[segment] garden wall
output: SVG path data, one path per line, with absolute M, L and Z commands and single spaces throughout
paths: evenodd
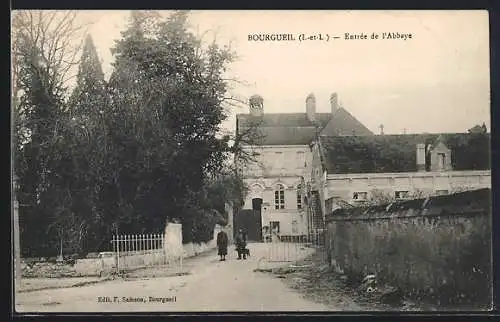
M 480 189 L 456 194 L 407 201 L 388 205 L 335 211 L 328 219 L 328 238 L 327 245 L 332 264 L 345 273 L 361 276 L 371 274 L 375 274 L 380 282 L 399 287 L 407 297 L 428 300 L 441 305 L 456 304 L 491 305 L 491 273 L 492 269 L 491 254 L 491 189 Z
M 182 244 L 182 225 L 170 223 L 166 225 L 164 249 L 153 250 L 122 253 L 120 255 L 120 267 L 124 269 L 131 269 L 139 267 L 159 265 L 177 260 L 181 257 L 188 258 L 213 249 L 216 247 L 216 237 L 218 232 L 224 228 L 217 225 L 215 226 L 213 240 L 206 243 L 194 243 Z M 21 268 L 23 277 L 53 277 L 51 278 L 64 277 L 97 276 L 108 275 L 116 271 L 116 256 L 112 253 L 105 253 L 110 257 L 76 259 L 73 264 L 66 263 L 42 262 L 34 260 L 23 261 Z

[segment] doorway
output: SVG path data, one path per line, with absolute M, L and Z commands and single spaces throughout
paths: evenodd
M 237 215 L 234 223 L 235 227 L 235 231 L 242 229 L 247 232 L 247 237 L 248 241 L 261 242 L 262 240 L 262 202 L 263 202 L 261 198 L 253 198 L 252 201 L 252 209 L 241 210 Z

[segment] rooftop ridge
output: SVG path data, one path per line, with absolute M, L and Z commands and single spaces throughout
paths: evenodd
M 322 148 L 327 158 L 326 167 L 329 174 L 338 173 L 373 173 L 414 172 L 418 170 L 417 163 L 417 145 L 422 143 L 434 145 L 440 135 L 443 136 L 445 146 L 451 151 L 451 159 L 453 170 L 482 170 L 491 169 L 490 135 L 486 134 L 482 136 L 477 136 L 467 133 L 435 133 L 433 134 L 408 134 L 360 136 L 345 136 L 323 135 L 318 138 Z
M 440 135 L 457 135 L 472 136 L 477 135 L 477 133 L 457 132 L 430 132 L 428 133 L 417 133 L 395 134 L 389 134 L 377 135 L 369 136 L 375 138 L 373 139 L 388 137 L 402 137 L 423 136 L 436 136 L 436 137 Z M 344 136 L 333 135 L 320 133 L 322 134 L 318 135 L 322 138 L 341 138 Z M 365 135 L 349 135 L 352 137 L 368 137 Z M 489 133 L 481 133 L 481 134 L 489 136 L 491 134 Z

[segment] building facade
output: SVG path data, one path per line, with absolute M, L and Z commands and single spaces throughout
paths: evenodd
M 250 97 L 249 113 L 236 115 L 236 130 L 238 134 L 253 133 L 254 137 L 243 149 L 247 155 L 253 155 L 253 161 L 244 163 L 236 160 L 248 190 L 243 210 L 235 214 L 234 229 L 243 228 L 250 232 L 251 239 L 260 240 L 271 230 L 285 238 L 289 236 L 310 236 L 323 229 L 325 216 L 337 207 L 412 198 L 438 194 L 447 194 L 460 191 L 491 187 L 490 158 L 490 136 L 483 127 L 475 127 L 467 133 L 384 135 L 375 135 L 338 103 L 338 96 L 334 93 L 330 98 L 331 113 L 316 113 L 316 100 L 313 93 L 306 97 L 304 113 L 264 113 L 264 99 L 257 95 Z
M 250 165 L 244 173 L 246 185 L 249 189 L 243 209 L 254 209 L 256 199 L 261 203 L 261 226 L 263 230 L 272 229 L 281 234 L 290 235 L 306 235 L 307 229 L 303 193 L 304 176 L 308 176 L 308 171 L 312 156 L 310 149 L 306 146 L 298 145 L 278 145 L 274 146 L 262 146 L 257 149 L 258 161 Z
M 288 236 L 306 236 L 311 226 L 307 214 L 306 183 L 310 181 L 312 162 L 312 155 L 311 144 L 320 133 L 325 133 L 342 131 L 346 133 L 359 133 L 364 136 L 373 134 L 344 109 L 338 105 L 337 94 L 332 94 L 330 102 L 331 113 L 316 113 L 316 98 L 311 94 L 306 98 L 305 113 L 265 113 L 264 109 L 263 98 L 256 95 L 250 98 L 250 109 L 248 114 L 239 114 L 236 118 L 236 128 L 239 134 L 248 133 L 256 129 L 253 142 L 242 149 L 247 153 L 255 156 L 253 162 L 243 163 L 237 161 L 246 185 L 249 190 L 242 210 L 235 218 L 235 227 L 248 230 L 261 229 L 262 234 L 249 233 L 258 239 L 271 230 L 286 238 Z M 252 226 L 251 222 L 259 221 L 259 227 Z
M 491 187 L 490 152 L 490 134 L 484 132 L 478 133 L 415 134 L 405 135 L 375 135 L 371 137 L 318 137 L 312 148 L 313 156 L 312 180 L 313 190 L 320 192 L 325 206 L 322 210 L 323 215 L 331 212 L 337 201 L 346 202 L 352 205 L 359 205 L 380 203 L 445 194 Z

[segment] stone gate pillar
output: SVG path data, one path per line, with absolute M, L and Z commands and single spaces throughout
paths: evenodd
M 228 238 L 230 245 L 233 241 L 234 233 L 234 215 L 233 204 L 231 203 L 226 203 L 225 205 L 225 209 L 228 215 L 228 219 L 227 224 L 224 228 L 225 231 L 228 236 Z

